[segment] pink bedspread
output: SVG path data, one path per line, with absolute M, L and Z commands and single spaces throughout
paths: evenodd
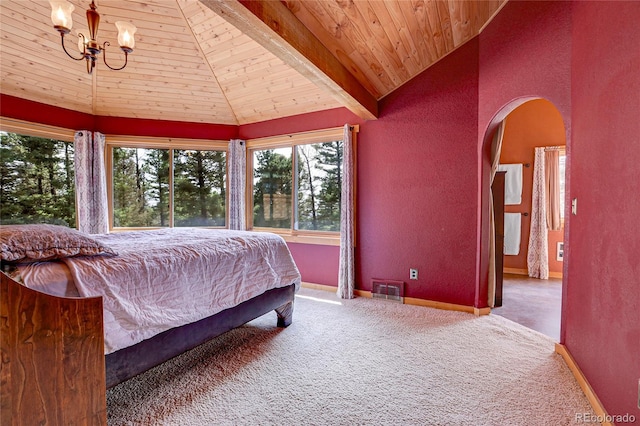
M 63 259 L 69 268 L 81 297 L 103 296 L 105 329 L 105 353 L 110 353 L 142 341 L 170 328 L 196 321 L 241 303 L 270 289 L 295 284 L 298 288 L 301 280 L 299 272 L 283 239 L 276 234 L 222 230 L 176 228 L 148 231 L 127 232 L 93 236 L 119 253 L 116 257 L 82 257 Z

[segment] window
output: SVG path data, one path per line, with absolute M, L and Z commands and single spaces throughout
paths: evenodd
M 257 150 L 253 152 L 254 177 L 253 184 L 253 227 L 291 228 L 292 208 L 292 148 L 281 148 L 276 149 Z
M 340 219 L 341 197 L 343 140 L 329 142 L 303 145 L 296 146 L 297 164 L 296 185 L 297 189 L 296 222 L 296 230 L 314 230 L 340 232 Z
M 249 222 L 255 229 L 265 228 L 273 232 L 278 232 L 294 242 L 299 236 L 329 238 L 337 240 L 328 244 L 336 243 L 339 236 L 342 180 L 343 130 L 340 128 L 317 132 L 247 141 L 249 152 L 249 173 L 251 173 L 251 204 Z
M 50 139 L 46 130 L 42 132 L 34 132 L 38 136 L 33 136 L 5 131 L 0 132 L 0 223 L 49 223 L 76 227 L 74 159 L 73 132 L 64 132 L 67 140 Z M 49 133 L 54 136 L 56 131 Z
M 165 227 L 170 225 L 169 210 L 169 149 L 155 149 L 116 147 L 113 150 L 113 227 Z
M 107 138 L 107 144 L 110 148 L 109 153 L 110 210 L 113 228 L 172 227 L 190 227 L 195 226 L 226 227 L 226 142 L 211 142 L 218 149 L 203 148 L 203 141 L 189 141 L 177 142 L 173 140 L 163 143 L 156 140 L 152 142 L 129 141 Z
M 213 226 L 224 227 L 226 223 L 226 152 L 220 151 L 192 150 L 174 150 L 174 218 L 175 226 Z
M 565 168 L 566 160 L 566 155 L 565 151 L 561 151 L 559 157 L 559 176 L 560 196 L 559 194 L 560 200 L 560 214 L 561 220 L 564 220 L 565 194 L 565 176 L 566 166 Z

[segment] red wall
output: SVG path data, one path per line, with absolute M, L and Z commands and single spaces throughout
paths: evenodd
M 477 125 L 477 43 L 475 39 L 380 102 L 380 116 L 376 121 L 363 122 L 345 110 L 336 110 L 241 126 L 239 135 L 246 139 L 343 125 L 348 122 L 361 125 L 358 143 L 356 276 L 358 289 L 370 290 L 373 277 L 407 281 L 406 296 L 470 305 L 475 302 L 475 203 L 477 187 L 475 165 Z M 288 244 L 306 282 L 337 285 L 338 248 Z M 419 281 L 408 281 L 409 268 L 419 268 Z
M 571 197 L 578 199 L 577 215 L 570 217 L 570 236 L 567 256 L 569 260 L 563 320 L 565 343 L 610 414 L 633 414 L 640 423 L 638 400 L 640 372 L 640 73 L 640 2 L 577 2 L 574 6 L 573 22 L 572 91 Z
M 477 79 L 478 43 L 473 40 L 381 101 L 379 119 L 365 123 L 346 110 L 336 110 L 241 126 L 239 134 L 244 139 L 339 126 L 347 122 L 360 124 L 357 153 L 357 207 L 356 266 L 357 288 L 370 291 L 373 277 L 407 282 L 405 296 L 469 305 L 474 305 L 476 265 L 475 249 L 477 181 L 474 166 L 477 156 L 478 83 Z M 304 281 L 337 286 L 338 247 L 289 244 Z M 419 269 L 419 281 L 408 281 L 409 268 Z
M 343 126 L 345 124 L 361 124 L 365 122 L 344 107 L 330 110 L 293 116 L 256 123 L 251 124 L 241 125 L 239 129 L 239 137 L 244 140 L 270 136 L 288 134 Z
M 76 130 L 94 130 L 95 126 L 95 119 L 92 115 L 22 99 L 4 94 L 0 94 L 0 116 L 10 118 L 47 125 Z
M 473 306 L 475 297 L 475 252 L 477 183 L 475 166 L 477 159 L 478 82 L 477 74 L 478 42 L 474 39 L 383 99 L 379 106 L 379 120 L 368 122 L 361 130 L 358 154 L 358 231 L 356 252 L 358 287 L 370 290 L 372 278 L 406 281 L 405 296 Z M 418 268 L 418 281 L 409 280 L 409 268 Z
M 301 274 L 303 282 L 306 282 L 333 286 L 338 287 L 339 250 L 338 246 L 317 245 L 294 243 L 288 243 L 288 246 Z
M 479 72 L 479 123 L 478 130 L 479 150 L 478 175 L 482 190 L 478 193 L 479 223 L 477 239 L 478 245 L 478 294 L 477 306 L 486 305 L 488 266 L 489 159 L 490 138 L 497 123 L 519 105 L 533 98 L 544 98 L 553 103 L 560 113 L 564 121 L 567 140 L 570 139 L 571 122 L 570 118 L 571 98 L 570 70 L 571 62 L 571 2 L 557 1 L 509 1 L 480 35 Z
M 111 134 L 137 136 L 186 138 L 198 139 L 229 140 L 238 137 L 238 127 L 218 124 L 191 123 L 163 120 L 155 120 L 100 116 L 95 116 L 2 94 L 0 94 L 0 116 L 76 130 L 85 130 L 98 131 L 104 134 Z
M 565 223 L 565 254 L 561 340 L 572 354 L 609 414 L 640 416 L 637 406 L 640 374 L 640 226 L 640 198 L 638 192 L 640 153 L 640 32 L 640 2 L 515 2 L 511 1 L 480 36 L 479 141 L 485 139 L 485 130 L 509 112 L 525 97 L 541 97 L 550 100 L 560 111 L 567 130 L 567 181 L 569 192 L 567 199 L 578 198 L 578 214 L 569 216 Z M 486 206 L 486 148 L 481 151 L 482 207 Z M 481 228 L 483 240 L 486 235 L 484 219 Z M 481 245 L 478 252 L 484 257 L 486 249 Z
M 564 125 L 562 118 L 555 106 L 547 100 L 537 99 L 525 103 L 514 110 L 507 118 L 501 153 L 500 162 L 504 164 L 516 163 L 529 164 L 529 167 L 523 167 L 523 177 L 522 202 L 518 205 L 505 205 L 505 212 L 530 213 L 522 218 L 520 253 L 516 255 L 504 255 L 504 267 L 513 269 L 527 273 L 527 259 L 532 207 L 532 192 L 534 167 L 535 147 L 544 146 L 562 146 L 566 145 Z M 548 250 L 549 272 L 561 275 L 564 263 L 556 260 L 557 243 L 563 240 L 564 228 L 557 231 L 548 231 Z
M 495 114 L 514 99 L 530 97 L 544 97 L 551 101 L 564 117 L 570 115 L 571 99 L 570 73 L 571 23 L 571 2 L 559 1 L 510 1 L 480 35 L 480 53 L 479 122 L 478 135 L 482 140 L 486 128 Z M 565 126 L 570 125 L 565 118 Z
M 221 140 L 230 140 L 238 137 L 238 127 L 231 125 L 214 124 L 204 123 L 189 123 L 164 120 L 153 120 L 117 117 L 95 116 L 95 129 L 104 134 L 128 135 L 135 136 L 181 138 L 198 139 Z

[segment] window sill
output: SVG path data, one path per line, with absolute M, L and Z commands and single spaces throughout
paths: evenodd
M 298 235 L 282 235 L 286 242 L 299 243 L 304 244 L 325 245 L 336 246 L 340 246 L 340 236 L 320 236 Z
M 286 230 L 270 228 L 255 228 L 251 231 L 262 232 L 270 232 L 279 235 L 287 242 L 294 243 L 319 245 L 340 246 L 340 237 L 339 233 L 329 233 L 307 234 L 299 234 Z

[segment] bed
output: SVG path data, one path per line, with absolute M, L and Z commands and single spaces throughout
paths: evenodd
M 67 228 L 49 225 L 0 226 L 3 269 L 1 276 L 0 338 L 2 354 L 0 377 L 1 417 L 10 424 L 106 424 L 106 389 L 130 378 L 221 334 L 273 310 L 277 313 L 277 326 L 286 327 L 292 322 L 294 295 L 300 284 L 300 275 L 282 238 L 273 234 L 223 230 L 169 229 L 89 236 Z

